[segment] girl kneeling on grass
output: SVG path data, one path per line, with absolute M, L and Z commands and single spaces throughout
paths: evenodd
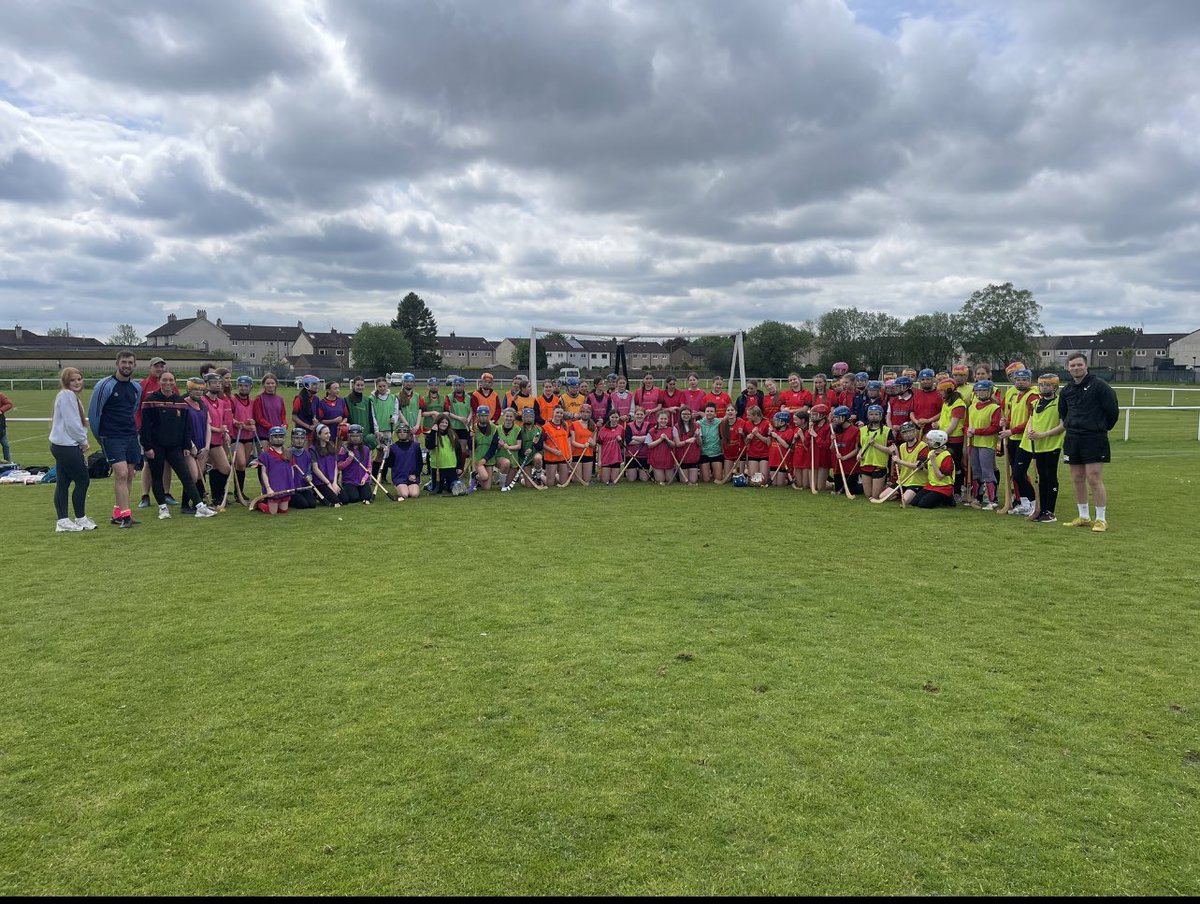
M 624 461 L 624 430 L 620 424 L 620 413 L 614 409 L 610 409 L 607 424 L 599 429 L 597 434 L 599 450 L 600 480 L 606 485 L 613 485 Z
M 861 475 L 864 493 L 871 499 L 878 499 L 886 487 L 891 448 L 888 443 L 889 430 L 883 422 L 883 407 L 873 403 L 866 408 L 866 422 L 859 427 L 860 446 L 863 450 L 861 460 Z
M 698 480 L 701 455 L 701 433 L 695 421 L 693 409 L 685 404 L 679 409 L 679 423 L 673 428 L 672 445 L 673 450 L 678 450 L 675 455 L 675 459 L 678 463 L 682 481 L 689 485 L 696 485 Z
M 412 431 L 408 424 L 399 423 L 395 431 L 396 440 L 389 448 L 388 464 L 392 481 L 399 499 L 418 497 L 420 492 L 419 479 L 422 465 L 421 447 L 414 441 Z
M 630 482 L 648 482 L 650 478 L 649 453 L 648 440 L 651 427 L 645 409 L 637 406 L 632 419 L 626 427 L 625 434 L 626 453 L 632 460 L 626 472 Z
M 371 481 L 370 449 L 364 444 L 364 431 L 360 425 L 350 425 L 347 443 L 338 453 L 337 468 L 340 473 L 341 489 L 340 500 L 343 504 L 362 502 L 369 505 L 373 498 L 373 489 Z
M 287 513 L 294 485 L 292 466 L 284 446 L 287 435 L 287 428 L 281 425 L 268 428 L 268 445 L 262 451 L 257 460 L 263 493 L 267 498 L 258 503 L 258 509 L 264 513 L 273 514 Z
M 788 484 L 791 476 L 788 472 L 796 431 L 792 425 L 789 412 L 781 410 L 775 413 L 774 422 L 769 429 L 770 445 L 768 451 L 768 476 L 774 475 L 772 486 L 784 486 Z
M 315 431 L 315 439 L 313 447 L 312 477 L 321 505 L 340 507 L 340 488 L 338 481 L 340 473 L 337 469 L 337 446 L 331 439 L 331 430 L 327 425 L 319 424 Z
M 703 416 L 697 423 L 700 434 L 700 476 L 702 481 L 707 483 L 721 480 L 723 475 L 723 464 L 721 431 L 721 421 L 717 419 L 715 402 L 706 402 L 703 407 Z
M 746 408 L 747 415 L 744 427 L 746 445 L 746 469 L 751 478 L 756 474 L 763 474 L 764 481 L 769 475 L 768 468 L 770 423 L 763 417 L 761 408 L 755 403 Z

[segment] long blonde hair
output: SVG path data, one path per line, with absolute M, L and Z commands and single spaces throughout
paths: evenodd
M 63 389 L 70 389 L 69 382 L 77 376 L 82 380 L 82 373 L 76 368 L 68 366 L 63 369 L 60 374 L 60 382 Z M 80 421 L 86 426 L 88 422 L 78 392 L 76 400 L 80 416 Z

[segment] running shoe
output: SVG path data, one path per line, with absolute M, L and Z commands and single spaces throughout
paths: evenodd
M 74 521 L 68 518 L 63 518 L 57 520 L 55 532 L 79 532 L 84 529 Z
M 158 506 L 158 520 L 164 520 L 171 518 L 169 508 L 165 503 Z
M 82 517 L 75 519 L 75 523 L 83 530 L 95 530 L 97 526 L 88 516 L 82 516 Z
M 1091 528 L 1093 532 L 1106 532 L 1107 528 L 1106 520 L 1096 519 L 1093 523 Z
M 1069 522 L 1064 522 L 1064 526 L 1069 527 L 1087 527 L 1092 525 L 1091 519 L 1084 517 L 1077 517 Z

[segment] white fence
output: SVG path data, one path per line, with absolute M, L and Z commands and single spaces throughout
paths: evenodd
M 1129 406 L 1118 409 L 1125 413 L 1124 423 L 1123 440 L 1128 441 L 1130 437 L 1130 427 L 1133 411 L 1200 411 L 1200 406 L 1179 406 L 1175 407 L 1167 406 L 1146 406 L 1136 407 Z M 1200 423 L 1198 423 L 1197 434 L 1197 441 L 1200 441 Z

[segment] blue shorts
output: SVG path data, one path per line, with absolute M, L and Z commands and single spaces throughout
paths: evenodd
M 100 437 L 101 445 L 107 461 L 110 465 L 119 462 L 127 463 L 136 469 L 142 466 L 142 452 L 138 435 L 117 437 Z

